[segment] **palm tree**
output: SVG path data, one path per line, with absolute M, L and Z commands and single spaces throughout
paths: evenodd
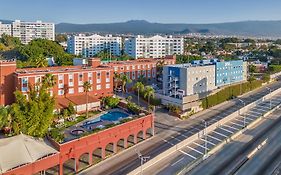
M 114 72 L 114 79 L 115 85 L 115 89 L 117 89 L 118 84 L 121 79 L 121 75 L 116 72 Z
M 86 116 L 88 119 L 88 93 L 91 88 L 91 84 L 87 81 L 83 83 L 83 88 L 85 93 L 86 91 Z
M 144 86 L 142 82 L 138 82 L 134 84 L 133 89 L 137 90 L 138 92 L 138 106 L 139 104 L 139 100 L 140 92 L 144 90 Z
M 131 83 L 133 81 L 125 74 L 124 73 L 121 77 L 122 86 L 122 90 L 123 94 L 126 90 L 125 87 L 126 89 L 126 85 L 127 83 Z
M 51 88 L 56 85 L 56 77 L 55 79 L 54 75 L 47 73 L 49 74 L 47 74 L 43 77 L 42 84 L 44 86 L 46 86 L 44 87 L 48 89 Z
M 36 58 L 35 59 L 35 65 L 37 68 L 42 67 L 47 67 L 48 63 L 44 56 L 41 54 Z
M 148 100 L 148 107 L 150 104 L 150 98 L 155 96 L 154 92 L 155 92 L 153 88 L 150 86 L 146 86 L 144 92 L 144 98 L 147 98 Z
M 164 64 L 165 64 L 163 60 L 162 61 L 158 61 L 156 65 L 156 69 L 157 73 L 155 74 L 157 74 L 157 78 L 161 76 L 159 75 L 162 75 L 163 69 Z

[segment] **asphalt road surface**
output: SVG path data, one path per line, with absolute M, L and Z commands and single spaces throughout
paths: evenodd
M 168 115 L 166 111 L 161 110 L 157 110 L 155 115 L 156 115 L 155 123 L 156 135 L 152 138 L 137 145 L 133 148 L 125 150 L 117 155 L 105 160 L 98 164 L 89 168 L 86 170 L 81 172 L 80 174 L 86 174 L 90 175 L 101 174 L 105 175 L 109 174 L 120 175 L 126 174 L 140 166 L 140 162 L 134 149 L 138 149 L 143 155 L 148 156 L 152 158 L 171 147 L 171 146 L 180 142 L 199 130 L 202 130 L 204 127 L 201 122 L 197 121 L 203 119 L 204 119 L 210 124 L 215 121 L 223 118 L 227 116 L 233 112 L 243 107 L 243 104 L 237 99 L 235 99 L 230 101 L 214 107 L 197 114 L 189 119 L 184 121 L 179 121 Z M 269 90 L 264 87 L 252 92 L 247 94 L 239 98 L 247 104 L 257 100 L 269 93 Z M 273 91 L 281 87 L 281 82 L 279 81 L 267 86 Z M 197 118 L 199 120 L 193 120 L 192 118 Z

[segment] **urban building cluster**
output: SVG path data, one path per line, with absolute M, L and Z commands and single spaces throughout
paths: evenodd
M 67 45 L 67 49 L 69 53 L 76 55 L 81 55 L 84 57 L 92 57 L 99 53 L 100 52 L 106 50 L 111 54 L 115 56 L 119 56 L 121 55 L 122 43 L 122 38 L 120 37 L 109 35 L 102 36 L 96 34 L 88 36 L 83 34 L 78 34 L 80 35 L 73 35 L 68 37 Z
M 88 36 L 81 34 L 77 35 L 68 36 L 67 49 L 69 53 L 77 55 L 81 55 L 85 57 L 92 57 L 101 51 L 105 51 L 114 56 L 121 56 L 121 50 L 123 49 L 125 53 L 134 58 L 159 58 L 167 56 L 165 55 L 183 54 L 184 48 L 184 39 L 179 37 L 167 36 L 161 36 L 157 35 L 152 37 L 147 37 L 139 35 L 132 37 L 126 37 L 123 41 L 121 36 L 116 36 L 108 35 L 102 36 L 97 34 Z
M 50 89 L 50 94 L 56 96 L 56 105 L 57 109 L 66 108 L 71 101 L 76 107 L 77 112 L 85 111 L 85 106 L 86 102 L 84 97 L 85 93 L 83 88 L 83 84 L 86 80 L 92 85 L 89 94 L 89 105 L 91 109 L 98 108 L 99 106 L 99 98 L 104 96 L 113 95 L 113 84 L 114 72 L 121 74 L 123 73 L 129 76 L 132 80 L 136 80 L 141 75 L 146 78 L 156 78 L 156 65 L 158 61 L 163 61 L 167 64 L 175 64 L 175 56 L 168 56 L 164 58 L 154 59 L 142 59 L 126 61 L 116 61 L 102 64 L 99 58 L 89 58 L 87 64 L 83 64 L 74 66 L 60 66 L 41 68 L 27 68 L 17 69 L 15 60 L 8 61 L 4 60 L 0 61 L 0 87 L 1 85 L 0 94 L 0 105 L 8 105 L 14 102 L 14 96 L 13 94 L 16 89 L 21 91 L 25 95 L 28 91 L 28 86 L 33 85 L 41 81 L 46 74 L 52 74 L 56 80 L 56 85 Z
M 186 64 L 168 65 L 164 66 L 163 71 L 163 90 L 160 96 L 163 104 L 171 104 L 175 105 L 180 106 L 182 110 L 190 109 L 190 108 L 198 106 L 196 100 L 204 97 L 213 90 L 214 90 L 223 86 L 241 82 L 247 80 L 247 63 L 240 60 L 226 61 L 222 61 L 215 59 L 208 60 L 194 61 L 191 63 Z
M 0 37 L 2 34 L 6 34 L 20 39 L 20 41 L 24 44 L 28 44 L 31 40 L 41 38 L 52 40 L 55 40 L 55 27 L 54 23 L 48 23 L 40 21 L 32 22 L 24 22 L 19 20 L 15 20 L 12 24 L 2 24 L 0 21 Z

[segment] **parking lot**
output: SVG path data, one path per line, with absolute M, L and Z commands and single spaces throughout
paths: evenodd
M 202 134 L 201 138 L 197 140 L 186 146 L 178 151 L 179 155 L 175 157 L 171 164 L 163 170 L 157 174 L 171 174 L 175 173 L 175 170 L 179 170 L 183 167 L 187 165 L 204 156 L 206 152 L 210 150 L 220 143 L 224 141 L 232 135 L 242 129 L 246 125 L 252 122 L 270 110 L 270 104 L 272 108 L 276 106 L 281 103 L 281 94 L 273 97 L 271 102 L 268 100 L 261 102 L 246 112 L 241 114 L 234 119 L 217 128 L 211 132 L 206 134 Z M 200 128 L 194 127 L 190 130 L 188 130 L 188 134 L 181 135 L 182 138 L 176 137 L 171 136 L 168 143 L 173 144 L 170 139 L 181 140 L 195 134 L 199 131 L 204 129 L 206 124 L 208 126 L 218 121 L 225 117 L 219 116 L 215 116 L 217 117 L 211 119 L 205 123 L 201 122 L 197 125 L 200 125 Z M 228 115 L 232 112 L 227 112 Z

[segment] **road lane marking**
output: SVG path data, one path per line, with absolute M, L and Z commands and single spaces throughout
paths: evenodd
M 206 136 L 214 139 L 220 142 L 223 141 L 213 136 L 209 135 Z
M 240 120 L 237 118 L 234 119 L 234 120 L 244 123 L 244 118 L 240 118 L 242 119 Z M 245 122 L 248 123 L 250 122 Z M 246 116 L 246 118 L 247 118 L 247 117 Z
M 208 140 L 207 141 L 203 139 L 200 139 L 205 142 L 205 141 L 210 144 L 214 146 L 215 145 L 217 145 Z
M 163 141 L 169 144 L 174 145 L 176 145 L 170 142 L 165 139 L 162 139 Z
M 226 138 L 229 137 L 216 131 L 211 131 Z
M 231 121 L 229 121 L 235 125 L 242 127 L 245 127 L 242 125 L 238 124 Z
M 224 126 L 220 127 L 220 129 L 221 129 L 232 134 L 233 134 L 233 132 L 228 130 L 224 128 L 222 127 Z
M 184 159 L 184 157 L 181 158 L 172 164 L 171 166 L 174 166 L 175 165 Z
M 183 141 L 173 136 L 169 136 L 172 138 L 178 141 Z
M 193 142 L 194 144 L 200 147 L 205 149 L 205 146 L 203 146 L 200 144 L 196 142 Z M 207 150 L 210 150 L 208 147 Z
M 236 128 L 232 126 L 230 126 L 227 124 L 222 125 L 233 129 L 237 131 L 241 129 L 237 128 Z
M 259 115 L 262 115 L 262 113 L 250 110 L 249 113 L 255 113 Z
M 197 158 L 181 150 L 179 150 L 180 152 L 194 159 L 194 160 L 197 159 Z
M 201 152 L 196 149 L 191 147 L 187 145 L 186 147 L 202 155 L 203 155 L 205 154 Z

